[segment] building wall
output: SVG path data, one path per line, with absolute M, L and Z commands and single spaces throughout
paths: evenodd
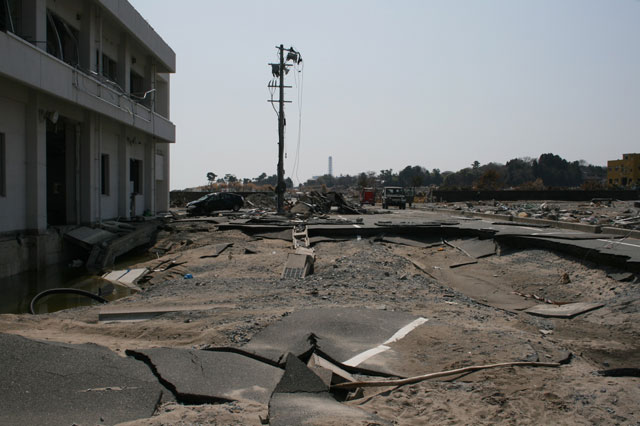
M 24 165 L 26 161 L 25 138 L 25 114 L 26 102 L 7 97 L 6 82 L 0 82 L 0 133 L 4 134 L 5 145 L 6 189 L 6 196 L 0 196 L 0 233 L 17 229 L 26 229 L 26 177 Z
M 53 216 L 60 225 L 94 224 L 104 220 L 168 209 L 169 175 L 169 144 L 175 142 L 175 126 L 169 120 L 169 74 L 175 72 L 175 54 L 126 0 L 22 0 L 20 26 L 0 33 L 0 131 L 4 136 L 6 156 L 6 195 L 0 194 L 0 240 L 3 244 L 0 257 L 8 260 L 0 265 L 0 276 L 58 261 L 62 243 L 57 230 L 50 227 Z M 52 30 L 48 12 L 78 32 L 75 54 L 54 55 L 47 52 L 47 36 Z M 132 70 L 142 78 L 135 91 L 155 89 L 144 102 L 131 96 L 130 77 Z M 131 159 L 140 160 L 140 193 L 131 196 Z M 108 155 L 109 192 L 102 194 L 102 155 Z M 110 57 L 116 64 L 105 78 L 101 52 Z M 28 236 L 28 243 L 21 239 L 23 234 Z M 7 7 L 5 2 L 0 2 L 0 7 Z
M 103 126 L 100 156 L 100 164 L 102 164 L 102 155 L 108 155 L 109 160 L 108 181 L 108 194 L 102 194 L 102 170 L 100 170 L 100 208 L 102 219 L 110 219 L 118 217 L 118 181 L 121 177 L 118 174 L 118 152 L 120 140 L 120 136 L 118 133 L 118 126 L 114 123 L 107 123 Z
M 640 154 L 634 153 L 623 154 L 623 158 L 619 160 L 614 160 L 608 161 L 607 176 L 607 182 L 610 187 L 629 187 L 633 188 L 640 187 Z

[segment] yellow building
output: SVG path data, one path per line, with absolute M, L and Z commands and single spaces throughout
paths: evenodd
M 608 161 L 607 177 L 608 187 L 640 188 L 640 154 L 636 153 L 631 153 L 629 154 L 623 154 L 622 160 L 612 160 Z

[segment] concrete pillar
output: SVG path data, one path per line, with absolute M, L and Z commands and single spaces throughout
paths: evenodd
M 147 137 L 145 144 L 143 168 L 144 177 L 143 182 L 144 180 L 144 198 L 145 210 L 148 209 L 153 215 L 155 212 L 155 144 L 152 137 Z
M 96 52 L 97 48 L 95 43 L 96 37 L 96 6 L 91 2 L 86 2 L 85 1 L 81 18 L 81 25 L 79 38 L 80 64 L 83 69 L 98 72 Z
M 162 176 L 162 180 L 155 180 L 156 201 L 155 206 L 157 212 L 169 210 L 169 189 L 168 185 L 169 181 L 169 148 L 170 144 L 156 144 L 156 152 L 163 154 L 157 158 L 161 160 L 156 166 L 156 176 Z M 162 167 L 162 171 L 157 170 L 158 167 Z
M 156 89 L 156 66 L 153 57 L 147 56 L 146 60 L 146 64 L 144 70 L 144 83 L 143 87 L 145 91 L 153 89 Z M 149 100 L 144 103 L 148 106 L 147 107 L 154 111 L 155 107 L 154 108 L 156 93 L 152 92 L 147 95 Z
M 65 190 L 66 196 L 66 224 L 77 223 L 76 210 L 76 181 L 76 166 L 77 162 L 76 155 L 76 138 L 77 124 L 73 122 L 68 122 L 65 127 L 65 166 L 66 186 Z
M 96 169 L 95 165 L 96 153 L 96 118 L 94 113 L 86 111 L 84 120 L 81 127 L 80 158 L 80 218 L 81 222 L 86 224 L 94 222 L 97 216 L 97 204 L 96 189 L 99 182 L 96 182 Z
M 46 31 L 47 27 L 46 8 L 46 0 L 22 0 L 22 36 L 37 47 L 46 51 Z
M 126 125 L 122 125 L 119 138 L 117 155 L 118 159 L 117 186 L 118 208 L 118 215 L 121 217 L 130 218 L 130 213 L 129 209 L 130 203 L 129 165 L 129 157 L 130 159 L 129 149 L 130 145 L 127 139 Z
M 26 109 L 25 133 L 26 137 L 26 185 L 27 229 L 41 233 L 47 230 L 46 167 L 46 124 L 44 116 L 44 112 L 41 108 L 39 95 L 32 89 L 29 94 L 29 98 Z
M 131 59 L 129 35 L 122 31 L 118 50 L 117 67 L 117 82 L 126 93 L 130 93 L 130 81 Z

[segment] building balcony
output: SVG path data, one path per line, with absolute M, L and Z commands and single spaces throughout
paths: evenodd
M 11 33 L 0 32 L 0 57 L 12 59 L 0 61 L 0 74 L 46 94 L 56 97 L 111 118 L 116 121 L 133 127 L 157 138 L 162 142 L 175 143 L 175 126 L 171 121 L 149 109 L 121 90 L 114 84 L 72 66 L 36 47 L 19 37 Z

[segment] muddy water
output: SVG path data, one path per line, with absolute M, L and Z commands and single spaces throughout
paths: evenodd
M 40 271 L 27 272 L 0 279 L 0 313 L 11 313 L 15 314 L 28 313 L 31 300 L 42 291 L 54 288 L 77 288 L 98 294 L 110 301 L 130 294 L 129 290 L 111 284 L 100 277 L 87 275 L 83 269 L 72 269 L 65 266 L 52 266 Z M 89 298 L 77 295 L 57 294 L 40 298 L 35 307 L 36 313 L 45 313 L 98 303 Z
M 75 288 L 84 290 L 97 294 L 110 301 L 130 295 L 131 291 L 120 286 L 115 286 L 98 276 L 88 275 L 84 267 L 72 268 L 66 265 L 54 265 L 39 271 L 30 271 L 4 278 L 0 278 L 0 313 L 11 313 L 15 314 L 28 313 L 31 300 L 42 291 L 54 288 Z M 57 294 L 43 297 L 36 303 L 35 310 L 38 314 L 94 304 L 98 302 L 83 296 L 68 294 Z M 139 254 L 123 257 L 112 269 L 127 269 L 131 265 L 153 258 L 148 254 Z

